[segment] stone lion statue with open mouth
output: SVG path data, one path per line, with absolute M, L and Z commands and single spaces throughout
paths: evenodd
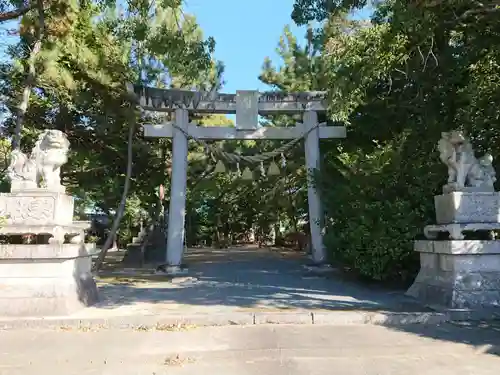
M 40 134 L 29 156 L 18 150 L 14 150 L 11 154 L 11 162 L 8 171 L 8 176 L 11 182 L 11 190 L 44 188 L 49 190 L 56 191 L 64 190 L 60 180 L 60 169 L 68 160 L 69 142 L 65 134 L 60 130 L 49 129 Z

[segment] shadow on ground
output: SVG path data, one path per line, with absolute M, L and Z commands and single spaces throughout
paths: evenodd
M 394 326 L 387 327 L 392 330 L 414 334 L 419 336 L 433 339 L 458 343 L 474 346 L 477 349 L 478 353 L 482 353 L 500 356 L 500 322 L 458 322 L 454 323 L 448 323 L 440 325 L 424 325 L 418 324 Z
M 111 267 L 100 275 L 99 283 L 102 300 L 95 308 L 109 310 L 138 306 L 135 312 L 154 313 L 169 312 L 182 314 L 245 311 L 339 311 L 352 310 L 388 312 L 420 312 L 431 311 L 420 306 L 413 300 L 404 296 L 404 290 L 389 290 L 379 286 L 372 286 L 346 279 L 339 273 L 333 273 L 327 277 L 311 273 L 304 266 L 309 262 L 303 254 L 291 251 L 250 248 L 235 248 L 226 250 L 204 249 L 191 249 L 185 258 L 190 270 L 187 276 L 174 279 L 145 270 L 120 269 L 118 253 L 114 256 Z M 459 343 L 476 347 L 479 352 L 500 356 L 500 323 L 449 323 L 437 325 L 415 324 L 387 325 L 387 329 L 403 332 L 433 339 Z
M 405 297 L 402 290 L 386 290 L 379 287 L 372 288 L 338 277 L 327 277 L 309 272 L 305 267 L 307 260 L 303 254 L 290 251 L 249 248 L 219 249 L 191 249 L 185 259 L 190 271 L 186 277 L 178 277 L 172 280 L 165 276 L 144 272 L 130 276 L 125 269 L 121 275 L 116 272 L 104 272 L 100 278 L 100 290 L 103 300 L 97 307 L 107 309 L 129 304 L 146 303 L 185 307 L 205 309 L 210 306 L 216 309 L 237 311 L 257 309 L 345 310 L 398 311 L 427 311 L 412 300 Z

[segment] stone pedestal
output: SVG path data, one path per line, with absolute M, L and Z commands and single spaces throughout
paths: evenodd
M 439 195 L 434 198 L 435 203 L 436 219 L 436 224 L 449 224 L 456 223 L 460 224 L 469 223 L 500 223 L 500 192 L 453 192 L 447 194 Z
M 86 222 L 73 222 L 73 198 L 61 192 L 53 192 L 40 189 L 20 191 L 0 195 L 0 216 L 7 218 L 7 222 L 0 227 L 0 235 L 6 236 L 9 243 L 0 245 L 0 316 L 40 316 L 69 314 L 94 303 L 98 300 L 97 288 L 91 273 L 91 257 L 94 249 L 84 243 L 84 230 L 91 225 Z
M 477 310 L 500 307 L 500 241 L 460 240 L 440 241 L 422 240 L 415 242 L 414 250 L 420 253 L 421 269 L 414 283 L 406 293 L 410 296 L 414 297 L 430 305 L 434 305 L 452 309 L 472 309 Z
M 64 315 L 73 313 L 86 306 L 91 305 L 98 301 L 98 294 L 96 285 L 91 273 L 91 253 L 94 248 L 81 244 L 60 244 L 24 245 L 6 244 L 0 245 L 0 315 L 17 317 L 24 316 L 37 316 Z
M 424 228 L 424 234 L 427 240 L 415 241 L 414 250 L 420 254 L 420 271 L 413 284 L 407 292 L 408 295 L 416 298 L 426 304 L 449 309 L 467 309 L 480 313 L 500 308 L 500 241 L 496 240 L 493 232 L 500 230 L 500 194 L 496 192 L 452 192 L 435 197 L 436 225 L 429 225 Z
M 443 194 L 435 197 L 436 225 L 427 225 L 424 229 L 424 235 L 427 240 L 416 241 L 414 249 L 420 256 L 420 271 L 407 294 L 418 299 L 425 304 L 440 308 L 467 310 L 466 315 L 490 318 L 500 312 L 500 241 L 496 240 L 500 229 L 500 193 L 494 191 L 494 184 L 497 180 L 492 157 L 489 153 L 477 159 L 474 150 L 469 140 L 462 131 L 454 130 L 450 132 L 443 132 L 437 146 L 440 154 L 440 160 L 446 165 L 448 172 L 447 184 L 443 188 Z

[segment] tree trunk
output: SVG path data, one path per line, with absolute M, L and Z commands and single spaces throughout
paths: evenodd
M 125 181 L 121 201 L 115 216 L 111 229 L 99 255 L 94 264 L 93 269 L 94 271 L 98 271 L 102 266 L 108 250 L 112 245 L 122 217 L 124 213 L 125 209 L 128 192 L 131 181 L 133 158 L 133 138 L 135 131 L 135 120 L 131 123 L 128 136 L 127 159 L 127 167 Z
M 16 126 L 12 141 L 12 150 L 19 150 L 20 148 L 21 135 L 25 116 L 29 103 L 31 92 L 36 79 L 36 72 L 35 65 L 36 59 L 41 50 L 45 27 L 45 20 L 43 4 L 42 0 L 36 0 L 36 6 L 38 10 L 38 14 L 39 26 L 36 33 L 35 42 L 28 58 L 28 73 L 24 81 L 24 86 L 21 100 L 17 109 Z

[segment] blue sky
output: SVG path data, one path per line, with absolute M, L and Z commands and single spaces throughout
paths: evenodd
M 291 24 L 293 33 L 300 38 L 305 35 L 305 28 L 299 28 L 292 23 L 290 16 L 293 6 L 294 0 L 257 0 L 247 1 L 225 0 L 186 0 L 186 11 L 195 15 L 206 37 L 210 36 L 214 37 L 216 42 L 215 57 L 226 64 L 225 78 L 226 84 L 223 91 L 233 92 L 238 89 L 247 90 L 263 90 L 267 87 L 258 80 L 264 58 L 268 55 L 274 61 L 278 62 L 275 50 L 285 25 Z
M 216 44 L 215 57 L 225 63 L 226 69 L 224 78 L 226 82 L 223 91 L 232 93 L 238 89 L 245 90 L 259 90 L 263 91 L 269 88 L 258 80 L 262 64 L 266 56 L 270 57 L 275 65 L 279 65 L 280 61 L 275 51 L 285 25 L 290 25 L 292 31 L 300 43 L 305 34 L 307 28 L 294 25 L 290 17 L 293 8 L 294 0 L 256 0 L 248 1 L 226 0 L 185 0 L 187 12 L 195 15 L 206 37 L 211 36 L 215 38 Z M 353 15 L 357 18 L 366 17 L 370 14 L 367 9 Z

